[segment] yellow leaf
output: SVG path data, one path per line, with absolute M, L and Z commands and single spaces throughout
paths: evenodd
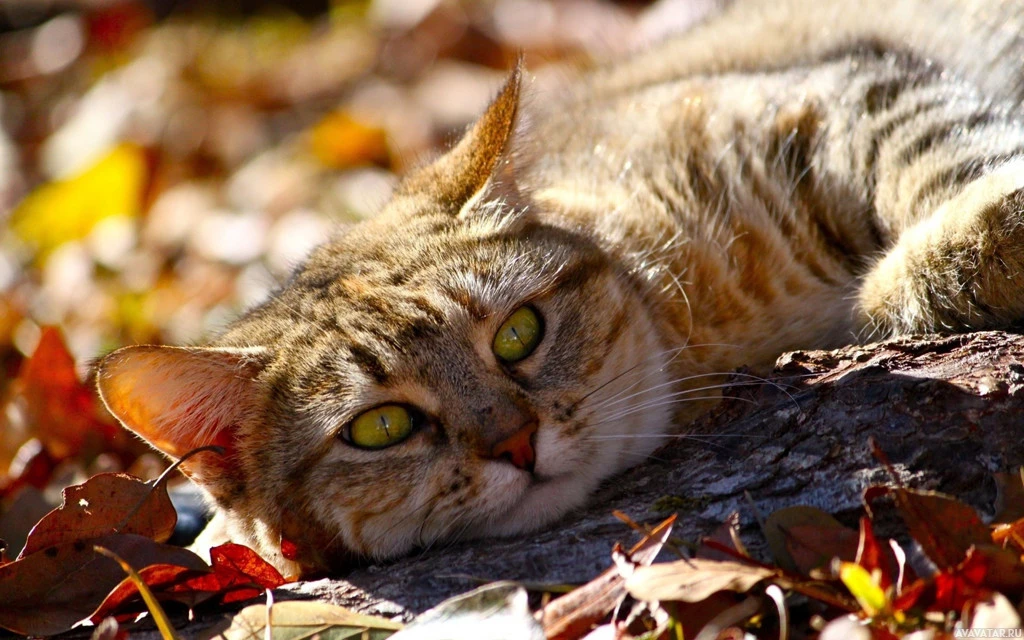
M 839 576 L 841 580 L 860 605 L 865 613 L 870 616 L 875 616 L 887 609 L 888 603 L 885 592 L 867 570 L 855 563 L 841 562 Z
M 44 256 L 65 242 L 84 238 L 100 220 L 114 216 L 135 216 L 139 215 L 147 176 L 146 160 L 142 150 L 132 145 L 123 144 L 115 147 L 93 164 L 76 175 L 41 186 L 19 203 L 12 215 L 11 228 L 24 241 Z

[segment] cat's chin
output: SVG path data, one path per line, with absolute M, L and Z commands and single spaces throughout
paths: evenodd
M 537 530 L 557 520 L 573 509 L 585 503 L 593 488 L 589 482 L 583 482 L 569 474 L 551 475 L 531 474 L 527 485 L 519 494 L 516 500 L 500 514 L 486 519 L 474 533 L 474 537 L 499 536 L 508 536 Z

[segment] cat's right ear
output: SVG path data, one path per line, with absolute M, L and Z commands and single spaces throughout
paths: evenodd
M 426 194 L 434 202 L 456 214 L 500 177 L 510 158 L 510 147 L 518 116 L 524 62 L 520 58 L 502 88 L 483 114 L 469 129 L 453 148 L 437 160 L 410 173 L 397 188 L 396 197 L 408 196 L 420 197 Z
M 122 348 L 104 357 L 98 365 L 97 380 L 100 396 L 109 410 L 123 425 L 172 458 L 177 459 L 197 447 L 216 445 L 224 448 L 224 456 L 209 452 L 190 457 L 182 466 L 183 472 L 215 495 L 229 495 L 239 490 L 240 474 L 235 473 L 237 427 L 257 415 L 263 408 L 266 396 L 257 378 L 264 365 L 265 353 L 256 349 L 228 349 L 157 346 L 142 345 Z

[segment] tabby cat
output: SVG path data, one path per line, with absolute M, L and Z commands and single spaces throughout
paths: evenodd
M 557 95 L 533 95 L 519 66 L 482 116 L 447 154 L 408 175 L 378 217 L 345 230 L 313 252 L 282 289 L 238 320 L 208 347 L 131 346 L 110 354 L 99 364 L 98 385 L 108 408 L 128 427 L 174 459 L 201 445 L 219 444 L 225 453 L 199 452 L 182 466 L 218 507 L 204 544 L 222 535 L 252 545 L 284 571 L 342 569 L 355 558 L 391 558 L 442 539 L 517 534 L 545 526 L 582 503 L 603 479 L 639 462 L 719 397 L 723 373 L 742 365 L 765 370 L 783 350 L 826 347 L 899 333 L 1007 327 L 1024 318 L 1024 73 L 1023 11 L 1016 2 L 741 0 L 689 32 L 627 60 L 592 71 Z

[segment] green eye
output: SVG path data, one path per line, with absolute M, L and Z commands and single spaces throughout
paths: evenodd
M 537 312 L 529 306 L 523 306 L 509 316 L 498 330 L 493 340 L 492 347 L 494 354 L 502 361 L 506 363 L 514 363 L 522 360 L 529 356 L 536 348 L 540 342 L 543 334 L 543 323 Z
M 398 443 L 405 439 L 412 433 L 414 425 L 413 417 L 408 409 L 400 405 L 383 405 L 364 412 L 355 418 L 351 423 L 348 430 L 348 439 L 354 446 L 370 449 L 378 449 L 387 447 Z

